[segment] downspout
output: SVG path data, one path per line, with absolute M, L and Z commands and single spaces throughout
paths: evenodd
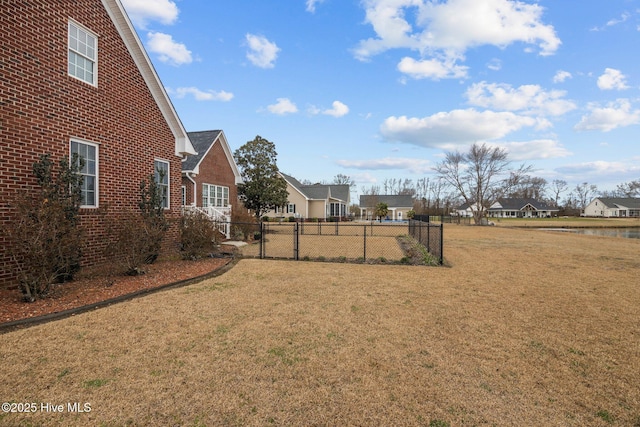
M 197 206 L 196 197 L 196 183 L 190 176 L 188 171 L 186 174 L 186 176 L 193 184 L 193 206 Z

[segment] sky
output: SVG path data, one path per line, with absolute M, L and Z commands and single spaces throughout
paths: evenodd
M 449 151 L 465 152 L 476 142 L 505 149 L 514 168 L 525 163 L 533 168 L 532 176 L 568 181 L 570 189 L 585 181 L 606 192 L 625 182 L 640 179 L 640 58 L 640 0 L 542 0 L 536 1 L 490 0 L 121 0 L 139 35 L 187 131 L 222 129 L 233 151 L 259 135 L 276 144 L 279 169 L 301 181 L 330 182 L 339 173 L 355 179 L 356 194 L 387 179 L 435 179 L 434 168 Z

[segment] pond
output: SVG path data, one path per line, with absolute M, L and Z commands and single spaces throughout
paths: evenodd
M 610 237 L 633 238 L 640 239 L 640 228 L 575 228 L 573 229 L 543 229 L 549 231 L 556 231 L 569 232 L 588 235 L 605 236 Z

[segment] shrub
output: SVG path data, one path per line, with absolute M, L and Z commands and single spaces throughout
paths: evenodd
M 205 214 L 199 211 L 186 212 L 182 217 L 180 224 L 182 257 L 185 259 L 195 260 L 211 254 L 215 251 L 218 238 L 218 232 L 213 221 Z
M 75 157 L 71 165 L 66 157 L 60 160 L 57 173 L 54 178 L 54 165 L 49 154 L 40 155 L 40 160 L 33 165 L 33 171 L 41 190 L 28 194 L 22 194 L 15 199 L 15 211 L 1 232 L 6 235 L 10 245 L 21 290 L 25 300 L 31 302 L 46 295 L 50 290 L 52 284 L 70 280 L 79 269 L 83 234 L 78 224 L 78 217 L 81 197 L 80 190 L 83 177 L 77 173 L 82 167 L 82 159 Z
M 164 215 L 164 209 L 162 205 L 162 193 L 152 174 L 148 177 L 147 181 L 143 180 L 140 185 L 140 200 L 139 205 L 140 211 L 136 213 L 129 211 L 116 221 L 112 221 L 108 227 L 108 234 L 112 243 L 107 246 L 107 256 L 128 275 L 136 275 L 145 273 L 144 264 L 152 264 L 159 256 L 163 239 L 168 229 L 168 223 Z
M 259 232 L 259 226 L 256 222 L 255 216 L 251 214 L 243 207 L 237 206 L 232 209 L 231 219 L 233 224 L 232 233 L 232 238 L 236 240 L 243 240 L 248 239 L 256 233 L 254 232 Z M 269 217 L 263 217 L 264 220 Z

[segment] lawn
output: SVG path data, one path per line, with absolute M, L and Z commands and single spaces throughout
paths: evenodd
M 640 240 L 599 237 L 502 227 L 469 227 L 446 224 L 445 229 L 445 255 L 448 267 L 387 266 L 245 259 L 221 276 L 194 285 L 155 294 L 70 318 L 0 335 L 0 357 L 3 369 L 0 392 L 3 402 L 36 403 L 37 413 L 0 413 L 0 425 L 259 425 L 507 425 L 640 426 L 640 324 L 637 311 L 640 306 Z M 70 413 L 66 404 L 89 404 L 90 412 Z M 47 404 L 64 404 L 64 413 L 46 412 Z

